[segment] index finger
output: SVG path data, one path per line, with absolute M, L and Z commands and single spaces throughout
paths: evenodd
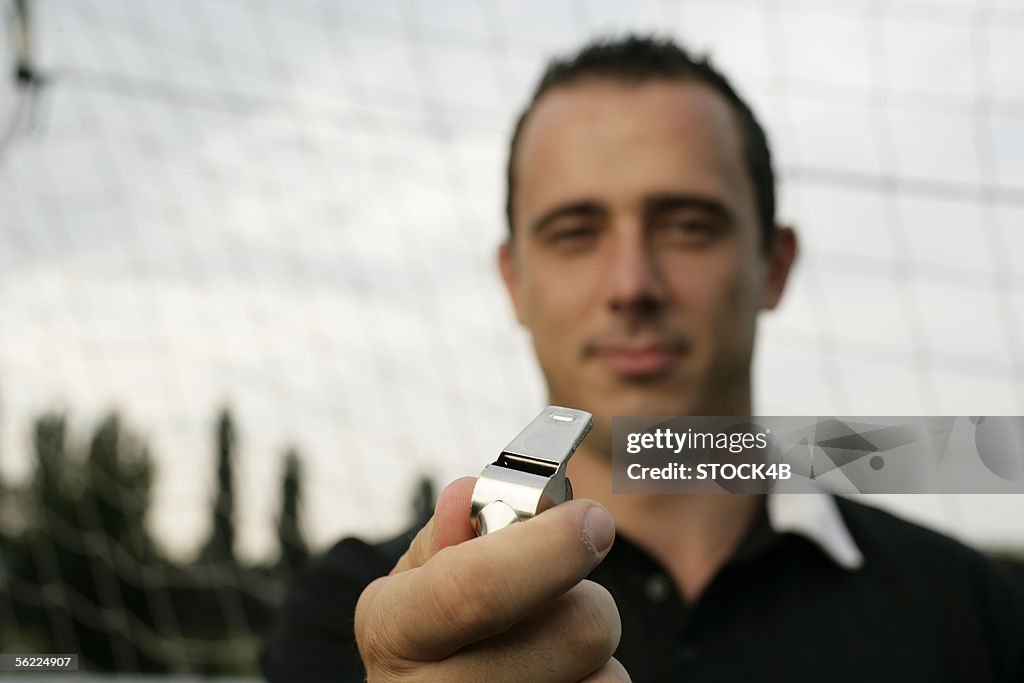
M 466 476 L 455 480 L 444 489 L 438 497 L 435 507 L 435 513 L 415 537 L 390 573 L 392 575 L 421 566 L 442 548 L 469 540 L 476 536 L 470 524 L 469 512 L 472 492 L 477 478 Z

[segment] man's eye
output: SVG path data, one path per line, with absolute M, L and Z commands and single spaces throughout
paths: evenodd
M 715 222 L 697 219 L 680 219 L 676 220 L 666 221 L 660 225 L 660 232 L 669 239 L 700 243 L 711 241 L 721 232 L 719 227 Z
M 666 223 L 665 228 L 673 232 L 685 234 L 706 234 L 712 231 L 712 227 L 709 223 L 695 220 L 679 220 Z
M 555 231 L 551 237 L 551 242 L 558 243 L 568 244 L 582 242 L 591 238 L 596 234 L 596 230 L 592 227 L 588 226 L 577 226 L 579 227 L 568 228 Z

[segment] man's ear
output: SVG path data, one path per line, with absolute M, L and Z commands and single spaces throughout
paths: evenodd
M 517 320 L 521 325 L 525 325 L 519 289 L 519 276 L 517 263 L 510 237 L 502 242 L 498 251 L 498 260 L 500 273 L 515 312 Z
M 772 310 L 779 304 L 798 254 L 798 243 L 795 231 L 791 226 L 778 225 L 775 229 L 771 245 L 769 249 L 765 284 L 761 306 L 765 310 Z

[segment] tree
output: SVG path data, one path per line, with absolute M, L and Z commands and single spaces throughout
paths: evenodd
M 41 532 L 53 536 L 57 526 L 71 522 L 75 516 L 74 503 L 67 490 L 65 476 L 69 464 L 66 452 L 66 417 L 59 413 L 48 413 L 39 417 L 34 423 L 34 445 L 36 456 L 36 468 L 33 481 L 31 495 L 34 500 L 31 525 Z
M 414 523 L 417 527 L 421 527 L 426 524 L 433 515 L 436 502 L 436 495 L 435 486 L 432 480 L 425 475 L 421 475 L 418 480 L 416 490 L 413 497 L 412 504 L 412 509 L 414 517 Z
M 86 484 L 82 500 L 82 510 L 86 527 L 99 532 L 106 538 L 118 543 L 133 559 L 142 560 L 151 556 L 152 544 L 145 527 L 145 518 L 149 507 L 153 468 L 149 450 L 144 442 L 122 428 L 120 418 L 116 412 L 111 412 L 101 421 L 90 442 L 86 463 Z
M 33 424 L 33 443 L 36 461 L 35 472 L 29 485 L 16 496 L 24 501 L 17 513 L 21 518 L 16 526 L 22 530 L 4 542 L 3 556 L 4 571 L 19 589 L 2 596 L 10 601 L 11 622 L 17 626 L 15 642 L 51 651 L 62 651 L 56 645 L 58 641 L 74 640 L 75 629 L 70 612 L 58 601 L 50 600 L 40 587 L 62 581 L 69 563 L 66 548 L 56 539 L 81 537 L 77 534 L 76 501 L 68 484 L 75 479 L 66 475 L 71 464 L 66 456 L 66 421 L 63 414 L 52 412 L 38 417 Z
M 78 624 L 77 638 L 82 655 L 99 670 L 159 670 L 161 665 L 151 654 L 144 651 L 127 623 L 152 624 L 152 617 L 145 589 L 139 582 L 140 568 L 156 560 L 153 543 L 146 529 L 145 520 L 149 507 L 153 468 L 148 448 L 143 440 L 122 426 L 122 420 L 116 412 L 110 412 L 100 422 L 89 443 L 85 461 L 84 484 L 79 500 L 80 522 L 83 547 L 67 546 L 64 579 L 72 591 L 93 604 L 102 618 L 90 618 L 89 609 L 76 608 L 74 614 Z
M 309 554 L 302 530 L 300 518 L 301 496 L 301 465 L 299 455 L 295 449 L 291 448 L 285 454 L 282 480 L 281 509 L 278 517 L 277 530 L 280 553 L 280 564 L 285 572 L 292 573 L 303 565 Z
M 236 433 L 233 419 L 229 410 L 226 406 L 221 412 L 217 424 L 217 489 L 212 510 L 212 524 L 211 535 L 202 552 L 202 558 L 208 562 L 235 565 L 234 546 L 234 494 L 233 477 L 234 455 L 236 444 Z

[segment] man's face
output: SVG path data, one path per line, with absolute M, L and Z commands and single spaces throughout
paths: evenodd
M 633 85 L 595 79 L 545 93 L 527 120 L 516 151 L 513 238 L 500 251 L 501 266 L 519 321 L 529 329 L 553 403 L 591 411 L 606 430 L 613 415 L 742 414 L 750 411 L 750 369 L 757 311 L 777 304 L 795 248 L 790 231 L 784 231 L 788 248 L 763 250 L 753 183 L 743 157 L 738 125 L 727 101 L 704 85 L 664 80 Z

